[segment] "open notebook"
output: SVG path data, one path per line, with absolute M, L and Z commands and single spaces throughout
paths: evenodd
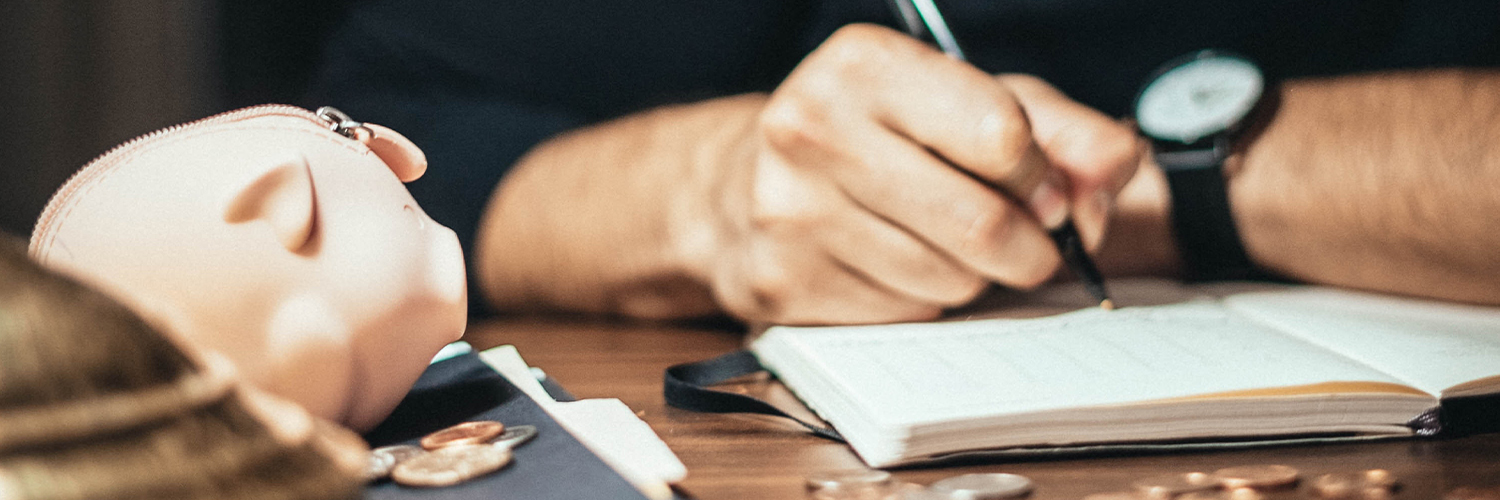
M 1094 308 L 1048 317 L 846 327 L 771 327 L 751 345 L 751 351 L 799 397 L 841 433 L 867 463 L 877 468 L 978 450 L 1119 443 L 1249 439 L 1310 435 L 1410 435 L 1435 422 L 1421 423 L 1446 398 L 1500 393 L 1500 309 L 1421 301 L 1315 287 L 1288 288 L 1192 298 L 1171 304 L 1106 310 Z

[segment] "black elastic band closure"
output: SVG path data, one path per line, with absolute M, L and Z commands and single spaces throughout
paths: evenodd
M 811 431 L 814 435 L 840 442 L 847 442 L 836 430 L 799 419 L 762 400 L 749 396 L 708 389 L 707 387 L 738 377 L 764 371 L 763 367 L 750 351 L 739 350 L 707 360 L 670 366 L 665 372 L 663 394 L 668 405 L 687 410 L 708 413 L 750 413 L 783 417 L 794 421 Z

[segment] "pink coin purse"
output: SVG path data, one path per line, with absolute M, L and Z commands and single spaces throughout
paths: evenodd
M 70 274 L 131 306 L 188 349 L 214 350 L 231 360 L 240 377 L 300 404 L 314 414 L 361 429 L 373 427 L 395 406 L 440 347 L 461 337 L 466 323 L 467 296 L 463 259 L 455 233 L 426 216 L 402 184 L 424 175 L 427 159 L 412 142 L 389 128 L 357 121 L 330 107 L 313 112 L 293 106 L 264 105 L 233 111 L 151 133 L 118 146 L 81 169 L 52 198 L 33 231 L 29 252 L 41 264 Z

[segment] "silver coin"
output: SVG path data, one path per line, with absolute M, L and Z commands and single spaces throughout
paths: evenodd
M 392 456 L 372 453 L 368 456 L 367 462 L 362 474 L 365 480 L 368 482 L 376 481 L 387 477 L 396 464 L 396 460 Z
M 391 471 L 391 476 L 397 483 L 408 486 L 433 487 L 451 486 L 496 471 L 512 462 L 512 454 L 508 448 L 485 445 L 456 445 L 426 452 L 401 462 Z
M 1217 480 L 1208 474 L 1200 472 L 1188 472 L 1150 476 L 1131 482 L 1132 487 L 1143 497 L 1151 499 L 1170 499 L 1182 494 L 1197 491 L 1216 489 L 1218 485 Z
M 412 457 L 425 453 L 421 447 L 410 445 L 392 445 L 372 449 L 363 475 L 367 481 L 376 481 L 388 477 L 396 465 Z
M 512 449 L 526 443 L 537 435 L 537 430 L 534 426 L 528 425 L 520 425 L 507 427 L 504 432 L 490 441 L 491 445 L 500 446 Z
M 397 464 L 408 459 L 422 454 L 427 452 L 419 446 L 409 445 L 392 445 L 377 448 L 372 450 L 372 454 L 388 456 L 392 458 Z
M 1018 497 L 1029 493 L 1033 487 L 1032 481 L 1024 476 L 1002 473 L 983 473 L 981 474 L 968 474 L 947 478 L 933 483 L 928 487 L 932 491 L 945 494 L 952 500 L 991 500 Z
M 850 469 L 820 472 L 808 475 L 805 479 L 805 485 L 810 497 L 819 500 L 835 500 L 874 499 L 883 498 L 896 486 L 891 474 L 885 471 L 869 469 Z

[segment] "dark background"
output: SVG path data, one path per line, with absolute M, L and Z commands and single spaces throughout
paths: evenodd
M 82 165 L 117 144 L 153 130 L 251 104 L 270 102 L 297 103 L 307 84 L 323 38 L 338 19 L 345 2 L 330 0 L 0 0 L 0 231 L 26 238 L 51 193 Z

